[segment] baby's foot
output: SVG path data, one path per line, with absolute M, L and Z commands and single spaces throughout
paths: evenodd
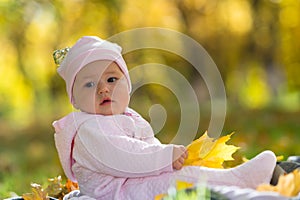
M 266 183 L 270 183 L 274 169 L 276 165 L 276 158 L 275 154 L 271 151 L 264 151 L 252 159 L 241 165 L 234 168 L 228 169 L 231 171 L 228 173 L 232 174 L 234 184 L 241 187 L 245 187 L 256 188 L 259 184 Z

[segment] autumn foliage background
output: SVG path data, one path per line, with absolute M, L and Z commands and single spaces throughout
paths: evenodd
M 71 45 L 82 35 L 96 35 L 105 38 L 130 29 L 146 27 L 164 27 L 181 32 L 196 40 L 205 48 L 217 65 L 223 79 L 227 95 L 227 115 L 223 131 L 224 135 L 236 131 L 229 142 L 242 148 L 235 154 L 236 158 L 243 156 L 250 158 L 264 149 L 271 149 L 278 155 L 300 155 L 300 120 L 300 78 L 300 1 L 288 0 L 170 0 L 110 0 L 96 1 L 72 0 L 68 1 L 58 0 L 0 0 L 0 128 L 0 199 L 9 196 L 11 191 L 20 194 L 30 191 L 30 182 L 46 182 L 47 178 L 63 175 L 54 146 L 52 121 L 72 111 L 67 98 L 63 81 L 56 73 L 56 67 L 51 57 L 53 50 Z M 195 90 L 201 111 L 198 131 L 200 136 L 207 129 L 210 118 L 210 98 L 201 76 L 185 61 L 167 52 L 151 50 L 145 50 L 140 52 L 133 52 L 125 56 L 129 69 L 140 64 L 154 62 L 171 66 L 185 76 Z M 180 120 L 180 107 L 175 97 L 167 88 L 156 85 L 147 85 L 133 93 L 131 106 L 142 114 L 145 118 L 149 119 L 148 111 L 152 104 L 160 104 L 165 108 L 168 117 L 165 126 L 157 136 L 164 142 L 168 142 L 178 127 Z

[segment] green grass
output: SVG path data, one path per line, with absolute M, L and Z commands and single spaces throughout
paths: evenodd
M 233 136 L 232 143 L 243 148 L 240 151 L 246 155 L 251 157 L 263 150 L 268 149 L 272 150 L 277 155 L 282 155 L 286 158 L 292 155 L 300 155 L 300 144 L 299 146 L 300 138 L 300 125 L 299 120 L 300 112 L 286 112 L 275 110 L 262 110 L 250 111 L 236 110 L 228 113 L 227 116 L 227 120 L 225 124 L 224 130 L 233 131 L 237 133 Z
M 30 183 L 34 182 L 42 184 L 47 182 L 47 179 L 61 175 L 63 175 L 58 159 L 54 145 L 53 136 L 53 131 L 49 125 L 44 125 L 40 125 L 21 130 L 13 130 L 13 127 L 9 134 L 1 135 L 0 148 L 0 199 L 3 198 L 10 197 L 12 192 L 18 195 L 31 191 Z

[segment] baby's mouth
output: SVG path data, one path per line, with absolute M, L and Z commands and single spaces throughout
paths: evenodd
M 109 104 L 113 101 L 109 98 L 105 98 L 101 100 L 103 101 L 100 102 L 100 105 L 104 105 Z

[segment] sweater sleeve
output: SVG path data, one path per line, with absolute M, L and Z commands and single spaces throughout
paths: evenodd
M 103 134 L 104 130 L 99 128 L 96 123 L 84 123 L 78 131 L 74 145 L 73 154 L 73 158 L 81 165 L 92 170 L 109 175 L 119 177 L 142 177 L 146 176 L 157 175 L 163 172 L 168 172 L 172 171 L 172 161 L 173 145 L 165 145 L 157 143 L 153 144 L 150 144 L 146 142 L 120 134 Z

